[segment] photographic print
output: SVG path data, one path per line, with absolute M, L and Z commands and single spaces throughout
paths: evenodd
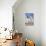
M 25 13 L 25 25 L 30 25 L 28 26 L 34 25 L 34 14 L 32 13 Z

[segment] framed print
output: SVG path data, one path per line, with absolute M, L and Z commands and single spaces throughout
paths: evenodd
M 32 13 L 25 13 L 25 25 L 30 26 L 34 25 L 34 14 Z

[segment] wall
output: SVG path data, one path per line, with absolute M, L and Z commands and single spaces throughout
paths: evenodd
M 15 0 L 0 0 L 0 27 L 6 27 L 10 29 L 12 28 L 12 8 L 13 4 L 17 1 Z
M 46 0 L 42 0 L 41 3 L 42 3 L 41 8 L 41 14 L 42 12 L 41 17 L 41 38 L 42 46 L 46 46 Z
M 19 31 L 17 32 L 22 32 L 24 36 L 24 38 L 26 38 L 34 40 L 36 44 L 36 46 L 41 46 L 41 33 L 40 35 L 41 29 L 40 17 L 41 15 L 41 1 L 39 0 L 23 0 L 22 4 L 21 2 L 16 8 L 16 5 L 13 6 L 14 19 L 15 20 L 14 24 L 15 22 L 15 28 Z M 25 26 L 25 14 L 23 13 L 28 12 L 34 13 L 34 25 L 32 26 Z

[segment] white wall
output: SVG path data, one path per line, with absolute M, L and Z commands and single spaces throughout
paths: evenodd
M 41 30 L 41 26 L 39 25 L 41 25 L 40 21 L 41 13 L 41 1 L 39 0 L 25 0 L 19 5 L 18 5 L 17 9 L 15 4 L 14 6 L 14 10 L 13 8 L 14 12 L 14 15 L 15 19 L 14 17 L 15 21 L 15 27 L 18 31 L 23 33 L 25 38 L 28 37 L 26 38 L 31 39 L 35 41 L 36 45 L 37 46 L 41 46 L 40 43 L 41 45 L 40 41 L 41 43 L 41 33 L 40 35 Z M 25 26 L 25 14 L 23 13 L 28 12 L 34 13 L 34 25 L 32 26 Z
M 41 11 L 41 36 L 42 46 L 46 46 L 46 0 L 42 0 L 42 1 L 41 4 L 42 2 L 41 8 L 42 6 Z
M 6 27 L 10 29 L 12 28 L 12 8 L 13 4 L 17 1 L 15 0 L 0 0 L 0 27 Z

